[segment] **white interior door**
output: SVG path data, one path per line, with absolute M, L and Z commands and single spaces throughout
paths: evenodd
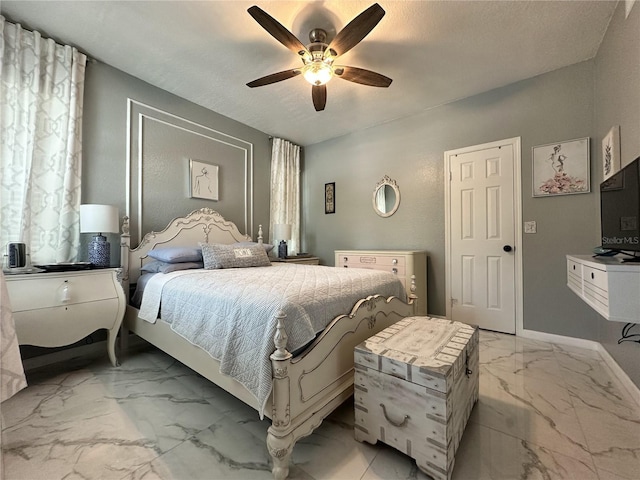
M 476 325 L 481 328 L 515 334 L 519 285 L 517 254 L 519 254 L 519 237 L 516 226 L 519 218 L 519 190 L 516 186 L 516 150 L 519 161 L 519 142 L 505 141 L 445 153 L 450 175 L 448 194 L 449 216 L 448 229 L 448 280 L 449 294 L 448 317 L 454 320 Z

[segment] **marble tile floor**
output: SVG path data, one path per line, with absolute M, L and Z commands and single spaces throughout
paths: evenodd
M 109 479 L 162 480 L 272 479 L 265 441 L 268 420 L 260 421 L 256 412 L 168 356 L 152 348 L 140 348 L 123 358 L 122 367 L 113 368 L 105 356 L 80 358 L 27 372 L 29 387 L 2 404 L 2 463 L 5 480 Z M 483 331 L 480 336 L 480 398 L 473 411 L 456 456 L 453 479 L 542 479 L 611 480 L 640 478 L 640 409 L 596 352 Z M 328 479 L 361 480 L 427 479 L 412 459 L 383 444 L 357 443 L 353 437 L 353 409 L 350 400 L 337 409 L 313 434 L 299 441 L 294 449 L 290 478 L 294 480 Z

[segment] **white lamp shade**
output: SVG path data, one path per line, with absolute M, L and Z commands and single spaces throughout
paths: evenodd
M 279 240 L 288 240 L 291 238 L 292 230 L 292 224 L 274 224 L 274 239 Z
M 88 204 L 80 205 L 80 229 L 81 233 L 115 233 L 119 232 L 119 212 L 117 207 L 110 205 Z

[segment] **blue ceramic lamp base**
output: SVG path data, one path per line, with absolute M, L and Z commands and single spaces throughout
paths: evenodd
M 105 236 L 99 234 L 94 237 L 88 245 L 88 261 L 95 266 L 100 267 L 110 267 L 110 245 Z
M 288 254 L 288 249 L 286 241 L 282 240 L 278 246 L 278 257 L 282 259 L 283 259 L 287 258 Z

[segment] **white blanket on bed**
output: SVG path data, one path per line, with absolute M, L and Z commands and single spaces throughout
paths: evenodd
M 269 356 L 275 350 L 274 337 L 277 322 L 276 315 L 280 309 L 286 314 L 285 327 L 288 337 L 287 350 L 293 351 L 309 342 L 337 316 L 349 313 L 357 301 L 370 295 L 395 296 L 406 301 L 406 294 L 400 281 L 393 274 L 372 270 L 304 265 L 285 265 L 237 269 L 195 270 L 156 275 L 147 283 L 142 301 L 140 318 L 154 322 L 160 309 L 162 320 L 168 322 L 174 331 L 192 343 L 198 345 L 219 361 L 221 373 L 231 376 L 245 386 L 258 400 L 262 418 L 264 406 L 272 388 L 272 374 Z

